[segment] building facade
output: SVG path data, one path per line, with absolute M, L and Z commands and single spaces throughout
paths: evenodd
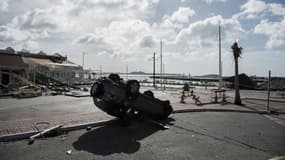
M 9 48 L 0 50 L 0 85 L 7 87 L 17 86 L 16 83 L 20 83 L 20 81 L 28 81 L 32 83 L 47 85 L 53 84 L 62 85 L 70 85 L 82 77 L 76 75 L 80 75 L 83 71 L 81 66 L 74 63 L 68 60 L 66 56 L 63 56 L 57 53 L 53 55 L 48 55 L 41 51 L 40 53 L 32 53 L 24 51 L 15 52 L 12 48 L 8 47 Z

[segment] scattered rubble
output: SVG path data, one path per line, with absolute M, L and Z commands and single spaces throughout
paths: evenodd
M 90 93 L 89 92 L 75 91 L 71 91 L 73 92 L 68 92 L 64 94 L 66 96 L 79 97 L 77 98 L 82 97 L 90 97 Z
M 67 150 L 66 153 L 67 155 L 71 155 L 72 151 L 73 150 Z
M 19 88 L 17 91 L 13 92 L 13 96 L 17 98 L 29 98 L 34 97 L 41 96 L 42 93 L 40 88 L 36 86 L 30 85 L 26 86 L 24 86 Z

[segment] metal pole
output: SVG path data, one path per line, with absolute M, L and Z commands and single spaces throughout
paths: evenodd
M 83 51 L 82 53 L 82 71 L 83 69 L 82 75 L 82 79 L 85 79 L 84 64 L 84 57 L 85 53 Z
M 162 87 L 162 72 L 163 68 L 162 57 L 162 39 L 160 42 L 160 75 L 161 89 Z
M 36 64 L 34 67 L 34 86 L 36 83 Z
M 165 64 L 163 62 L 163 75 L 165 75 Z M 164 91 L 166 89 L 165 84 L 165 79 L 163 79 L 163 85 Z
M 102 78 L 102 66 L 100 64 L 99 68 L 100 66 L 100 78 Z
M 128 80 L 128 63 L 126 66 L 126 80 Z
M 83 51 L 82 56 L 82 68 L 84 71 L 84 59 L 85 53 Z
M 99 69 L 100 78 L 102 78 L 102 66 L 100 64 Z
M 219 24 L 219 89 L 223 88 L 222 87 L 222 69 L 221 54 L 221 27 Z
M 268 90 L 267 103 L 267 110 L 269 113 L 270 109 L 269 105 L 270 99 L 270 86 L 271 74 L 271 70 L 269 70 L 268 81 Z
M 190 82 L 191 76 L 189 72 L 188 77 L 189 83 L 188 81 L 189 85 L 190 85 L 191 80 Z
M 155 87 L 155 51 L 153 54 L 153 87 Z

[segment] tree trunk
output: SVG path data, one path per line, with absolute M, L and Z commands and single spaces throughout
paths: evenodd
M 239 86 L 239 80 L 238 65 L 238 57 L 235 57 L 235 79 L 234 84 L 235 82 L 235 97 L 234 104 L 239 105 L 241 105 L 240 93 Z

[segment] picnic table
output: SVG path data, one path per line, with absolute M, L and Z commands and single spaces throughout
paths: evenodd
M 226 98 L 225 94 L 226 90 L 224 89 L 214 89 L 212 90 L 215 94 L 213 98 L 214 98 L 214 103 L 218 103 L 218 93 L 221 97 L 222 94 L 222 102 L 221 100 L 222 103 L 226 102 Z

